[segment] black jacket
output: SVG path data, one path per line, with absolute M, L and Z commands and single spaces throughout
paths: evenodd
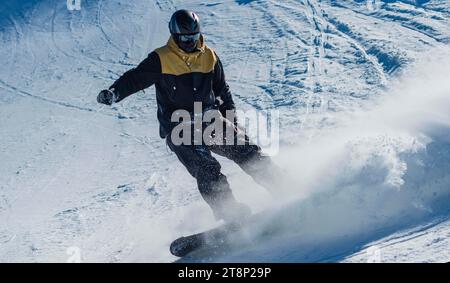
M 202 36 L 201 38 L 198 51 L 189 54 L 182 51 L 171 37 L 166 45 L 154 51 L 135 68 L 126 72 L 110 87 L 118 96 L 117 102 L 122 100 L 132 94 L 149 87 L 155 84 L 158 109 L 157 117 L 160 123 L 160 135 L 163 139 L 168 135 L 176 124 L 171 122 L 171 116 L 174 111 L 182 109 L 192 113 L 194 109 L 194 102 L 202 102 L 203 109 L 219 108 L 222 113 L 227 110 L 231 110 L 235 108 L 231 93 L 226 82 L 222 64 L 214 51 L 205 44 Z

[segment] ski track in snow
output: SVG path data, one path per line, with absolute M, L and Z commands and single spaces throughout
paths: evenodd
M 281 110 L 283 141 L 288 144 L 305 137 L 311 141 L 323 131 L 333 127 L 335 114 L 357 109 L 379 94 L 389 82 L 430 47 L 445 46 L 450 42 L 448 1 L 438 4 L 433 1 L 421 6 L 415 6 L 403 1 L 396 1 L 377 11 L 368 11 L 363 3 L 348 1 L 287 0 L 235 1 L 174 1 L 168 0 L 120 2 L 103 0 L 82 2 L 82 11 L 67 11 L 64 1 L 42 0 L 23 6 L 14 0 L 8 9 L 1 10 L 0 47 L 0 110 L 1 128 L 0 155 L 4 165 L 0 167 L 0 261 L 67 261 L 67 248 L 80 247 L 83 261 L 175 261 L 168 253 L 168 245 L 174 237 L 208 228 L 213 225 L 212 216 L 196 189 L 196 184 L 159 137 L 153 88 L 136 94 L 113 108 L 98 106 L 94 98 L 99 90 L 108 86 L 125 71 L 137 65 L 151 50 L 167 43 L 167 22 L 172 12 L 181 7 L 191 8 L 200 14 L 208 44 L 216 49 L 223 63 L 238 106 L 245 109 Z M 406 253 L 401 243 L 422 238 L 435 248 L 448 241 L 442 238 L 448 226 L 445 217 L 442 222 L 405 232 L 361 243 L 358 250 L 345 251 L 337 260 L 352 261 L 365 261 L 368 246 L 382 247 L 388 261 L 404 261 L 407 255 L 395 259 L 395 253 Z M 241 190 L 242 172 L 226 160 L 223 167 L 232 184 L 237 185 L 236 194 L 259 209 L 250 196 L 258 189 Z M 410 251 L 412 261 L 428 260 Z M 334 254 L 324 254 L 317 262 L 333 259 Z M 197 223 L 190 223 L 185 215 L 196 215 Z M 192 258 L 194 262 L 206 258 Z M 428 261 L 434 260 L 430 252 Z M 283 261 L 282 257 L 271 260 Z

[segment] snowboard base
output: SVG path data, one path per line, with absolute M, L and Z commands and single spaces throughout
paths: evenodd
M 170 246 L 170 251 L 172 255 L 179 257 L 183 257 L 192 252 L 199 249 L 204 248 L 217 248 L 226 244 L 229 239 L 230 234 L 238 231 L 243 228 L 244 223 L 225 223 L 213 229 L 203 232 L 195 234 L 188 236 L 181 237 L 173 241 Z

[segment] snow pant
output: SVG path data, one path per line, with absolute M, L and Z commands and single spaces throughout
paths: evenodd
M 223 144 L 201 145 L 175 145 L 172 141 L 170 135 L 165 138 L 168 146 L 177 156 L 180 161 L 197 181 L 198 188 L 203 198 L 214 211 L 220 208 L 224 203 L 237 202 L 234 198 L 229 184 L 225 175 L 221 173 L 221 164 L 212 156 L 211 152 L 225 157 L 233 161 L 237 164 L 258 183 L 272 192 L 275 188 L 273 186 L 275 178 L 280 171 L 280 169 L 272 163 L 270 157 L 263 155 L 260 147 L 250 143 L 246 135 L 237 134 L 239 130 L 235 129 L 235 143 L 232 145 Z

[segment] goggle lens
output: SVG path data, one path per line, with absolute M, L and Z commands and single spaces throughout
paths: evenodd
M 200 33 L 195 33 L 197 34 L 183 35 L 178 35 L 178 39 L 183 42 L 195 41 L 199 40 L 200 36 Z

